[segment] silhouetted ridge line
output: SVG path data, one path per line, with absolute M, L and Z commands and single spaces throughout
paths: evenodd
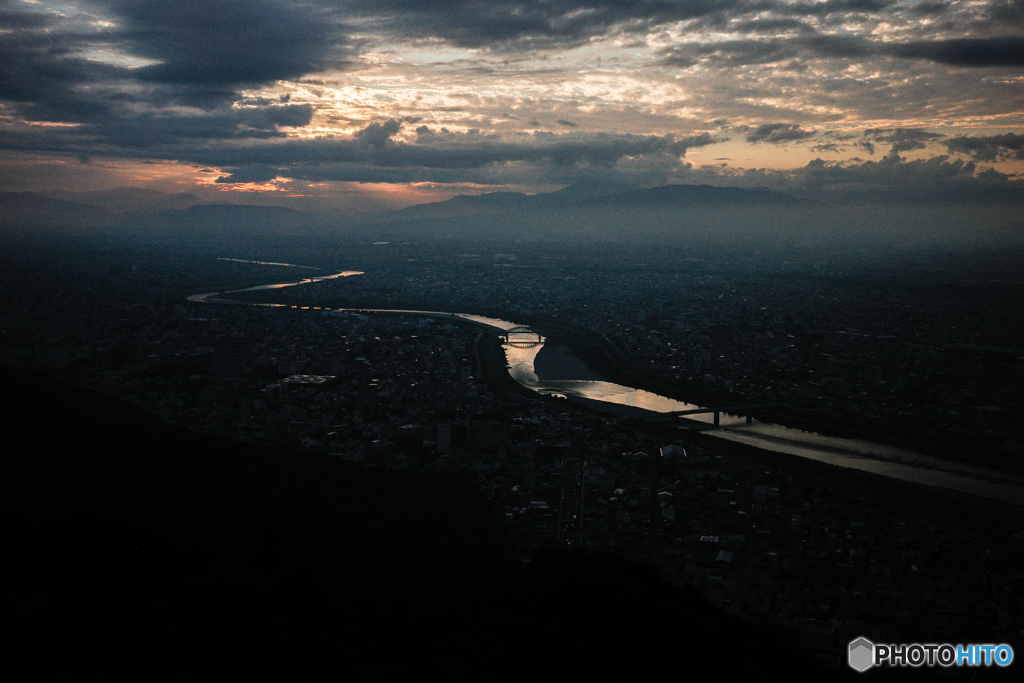
M 555 192 L 530 195 L 510 192 L 496 192 L 477 195 L 459 195 L 442 202 L 413 205 L 394 213 L 395 217 L 405 219 L 432 218 L 485 212 L 498 209 L 535 210 L 577 207 L 612 208 L 621 206 L 658 208 L 673 207 L 681 208 L 703 206 L 751 206 L 758 205 L 791 206 L 813 205 L 820 202 L 802 199 L 764 188 L 743 188 L 680 184 L 641 189 L 622 184 L 601 184 L 589 185 L 584 183 L 567 187 Z

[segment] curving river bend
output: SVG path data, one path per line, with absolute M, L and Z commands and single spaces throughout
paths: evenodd
M 910 450 L 888 446 L 864 440 L 833 437 L 755 420 L 748 426 L 744 417 L 721 414 L 720 428 L 702 433 L 710 436 L 747 444 L 758 448 L 800 456 L 837 466 L 954 490 L 1017 505 L 1024 505 L 1024 475 L 994 470 L 965 463 L 934 458 Z M 511 376 L 520 384 L 539 393 L 562 396 L 621 414 L 631 412 L 648 411 L 656 413 L 694 409 L 700 407 L 640 389 L 601 380 L 594 376 L 582 379 L 550 378 L 538 373 L 537 356 L 545 347 L 541 337 L 541 343 L 531 346 L 503 344 Z M 345 271 L 335 274 L 224 292 L 210 292 L 187 297 L 192 302 L 243 304 L 229 296 L 238 292 L 277 289 L 320 281 L 363 274 L 359 271 Z M 386 309 L 358 309 L 394 313 L 456 317 L 502 333 L 522 325 L 513 322 L 478 315 L 429 311 Z M 709 414 L 688 416 L 694 420 L 711 423 L 714 418 Z M 244 304 L 258 306 L 287 307 L 280 304 Z M 592 375 L 584 366 L 580 375 Z

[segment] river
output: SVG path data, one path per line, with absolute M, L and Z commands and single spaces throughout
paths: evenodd
M 227 297 L 227 295 L 249 291 L 270 290 L 329 280 L 363 274 L 363 271 L 344 271 L 335 274 L 317 277 L 308 278 L 282 283 L 254 286 L 247 288 L 222 292 L 209 292 L 192 295 L 186 298 L 190 301 L 200 303 L 239 304 L 244 303 L 248 305 L 267 307 L 288 307 L 282 304 L 241 302 Z M 266 262 L 244 261 L 251 263 L 257 263 L 273 265 L 284 265 L 293 267 L 310 268 L 303 266 L 295 266 L 291 264 L 273 264 Z M 235 259 L 219 259 L 223 260 L 239 260 Z
M 1024 475 L 994 470 L 965 463 L 926 456 L 912 450 L 888 446 L 864 440 L 833 437 L 755 420 L 749 425 L 744 417 L 722 414 L 719 427 L 702 433 L 709 436 L 742 443 L 763 449 L 804 457 L 833 465 L 972 494 L 1016 505 L 1024 505 Z M 544 346 L 544 339 L 534 334 L 539 343 L 532 345 L 504 344 L 510 375 L 522 385 L 538 393 L 561 396 L 621 414 L 625 411 L 660 413 L 696 409 L 700 407 L 643 390 L 598 379 L 545 379 L 537 375 L 536 358 Z M 205 303 L 242 303 L 227 296 L 244 291 L 269 290 L 361 274 L 361 271 L 344 271 L 336 274 L 276 284 L 264 285 L 222 293 L 212 292 L 190 296 L 189 301 Z M 502 333 L 523 325 L 508 321 L 479 315 L 433 311 L 386 309 L 358 309 L 364 311 L 456 317 Z M 713 422 L 712 414 L 698 414 L 687 418 L 709 424 Z M 250 304 L 258 306 L 282 307 L 282 304 Z

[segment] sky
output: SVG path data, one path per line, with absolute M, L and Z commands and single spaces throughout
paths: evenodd
M 313 209 L 368 210 L 494 191 L 543 192 L 578 183 L 610 182 L 646 186 L 680 183 L 769 187 L 802 195 L 868 196 L 880 190 L 913 197 L 937 191 L 950 196 L 1019 194 L 1024 183 L 1024 0 L 315 0 L 0 0 L 0 191 L 93 190 L 129 186 L 195 194 L 210 201 L 271 204 Z

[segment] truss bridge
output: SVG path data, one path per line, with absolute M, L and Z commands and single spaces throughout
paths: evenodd
M 540 334 L 524 326 L 517 326 L 508 330 L 501 337 L 504 343 L 514 347 L 523 348 L 541 345 L 543 339 Z

